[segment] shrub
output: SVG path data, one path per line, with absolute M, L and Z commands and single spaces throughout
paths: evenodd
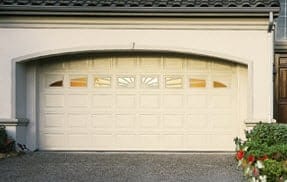
M 5 126 L 0 126 L 0 151 L 1 153 L 5 153 L 13 151 L 15 151 L 15 141 L 11 139 L 8 138 L 5 128 Z
M 3 148 L 6 143 L 7 138 L 7 134 L 5 128 L 5 126 L 0 125 L 0 148 Z
M 259 123 L 249 132 L 246 132 L 246 141 L 242 141 L 240 138 L 235 138 L 236 150 L 236 159 L 239 161 L 238 166 L 242 166 L 245 175 L 249 181 L 269 181 L 273 182 L 278 181 L 287 181 L 287 125 L 270 123 Z

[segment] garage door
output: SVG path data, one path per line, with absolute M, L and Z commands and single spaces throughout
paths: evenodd
M 162 56 L 128 56 L 106 57 L 90 57 L 80 58 L 60 58 L 51 62 L 39 65 L 40 86 L 39 91 L 40 95 L 39 148 L 45 150 L 175 150 L 179 151 L 190 150 L 234 150 L 233 138 L 238 135 L 240 123 L 238 116 L 240 111 L 238 104 L 240 87 L 245 87 L 244 83 L 238 83 L 240 75 L 238 71 L 240 65 L 206 58 L 197 58 Z

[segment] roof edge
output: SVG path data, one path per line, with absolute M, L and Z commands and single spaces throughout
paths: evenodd
M 221 8 L 212 7 L 200 8 L 181 8 L 183 7 L 175 8 L 138 8 L 125 7 L 121 8 L 118 7 L 114 8 L 110 7 L 106 8 L 84 7 L 57 7 L 27 6 L 8 6 L 2 7 L 0 5 L 0 15 L 26 15 L 59 16 L 133 16 L 131 17 L 138 16 L 150 17 L 153 16 L 164 16 L 162 17 L 171 16 L 180 16 L 184 17 L 195 16 L 234 16 L 247 17 L 252 16 L 265 17 L 269 16 L 269 12 L 273 12 L 276 18 L 279 14 L 280 7 L 246 8 Z

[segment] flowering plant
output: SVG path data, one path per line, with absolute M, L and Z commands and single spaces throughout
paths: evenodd
M 234 139 L 236 146 L 236 153 L 235 157 L 238 162 L 238 168 L 242 168 L 244 176 L 246 177 L 247 181 L 254 182 L 287 182 L 287 140 L 281 138 L 283 137 L 287 137 L 287 127 L 278 125 L 270 124 L 264 124 L 260 123 L 253 128 L 250 132 L 246 132 L 246 142 L 237 137 Z

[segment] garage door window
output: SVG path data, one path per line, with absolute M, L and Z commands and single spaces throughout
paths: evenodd
M 87 76 L 73 75 L 74 76 L 70 76 L 70 86 L 73 87 L 87 87 Z
M 46 78 L 46 84 L 48 88 L 52 88 L 63 87 L 63 83 L 64 77 L 63 75 L 47 75 Z
M 159 76 L 142 76 L 141 79 L 141 87 L 144 88 L 154 89 L 159 88 Z
M 213 87 L 216 88 L 226 88 L 227 86 L 228 85 L 224 83 L 219 81 L 213 81 Z
M 189 79 L 189 84 L 190 88 L 205 88 L 206 86 L 206 80 L 197 78 L 193 78 Z
M 94 87 L 97 88 L 110 88 L 111 86 L 111 77 L 103 76 L 95 76 L 94 79 Z
M 165 87 L 168 88 L 176 89 L 183 88 L 183 78 L 180 76 L 166 76 L 165 79 Z
M 133 76 L 118 76 L 117 79 L 117 86 L 120 88 L 134 88 L 135 86 L 135 77 Z

